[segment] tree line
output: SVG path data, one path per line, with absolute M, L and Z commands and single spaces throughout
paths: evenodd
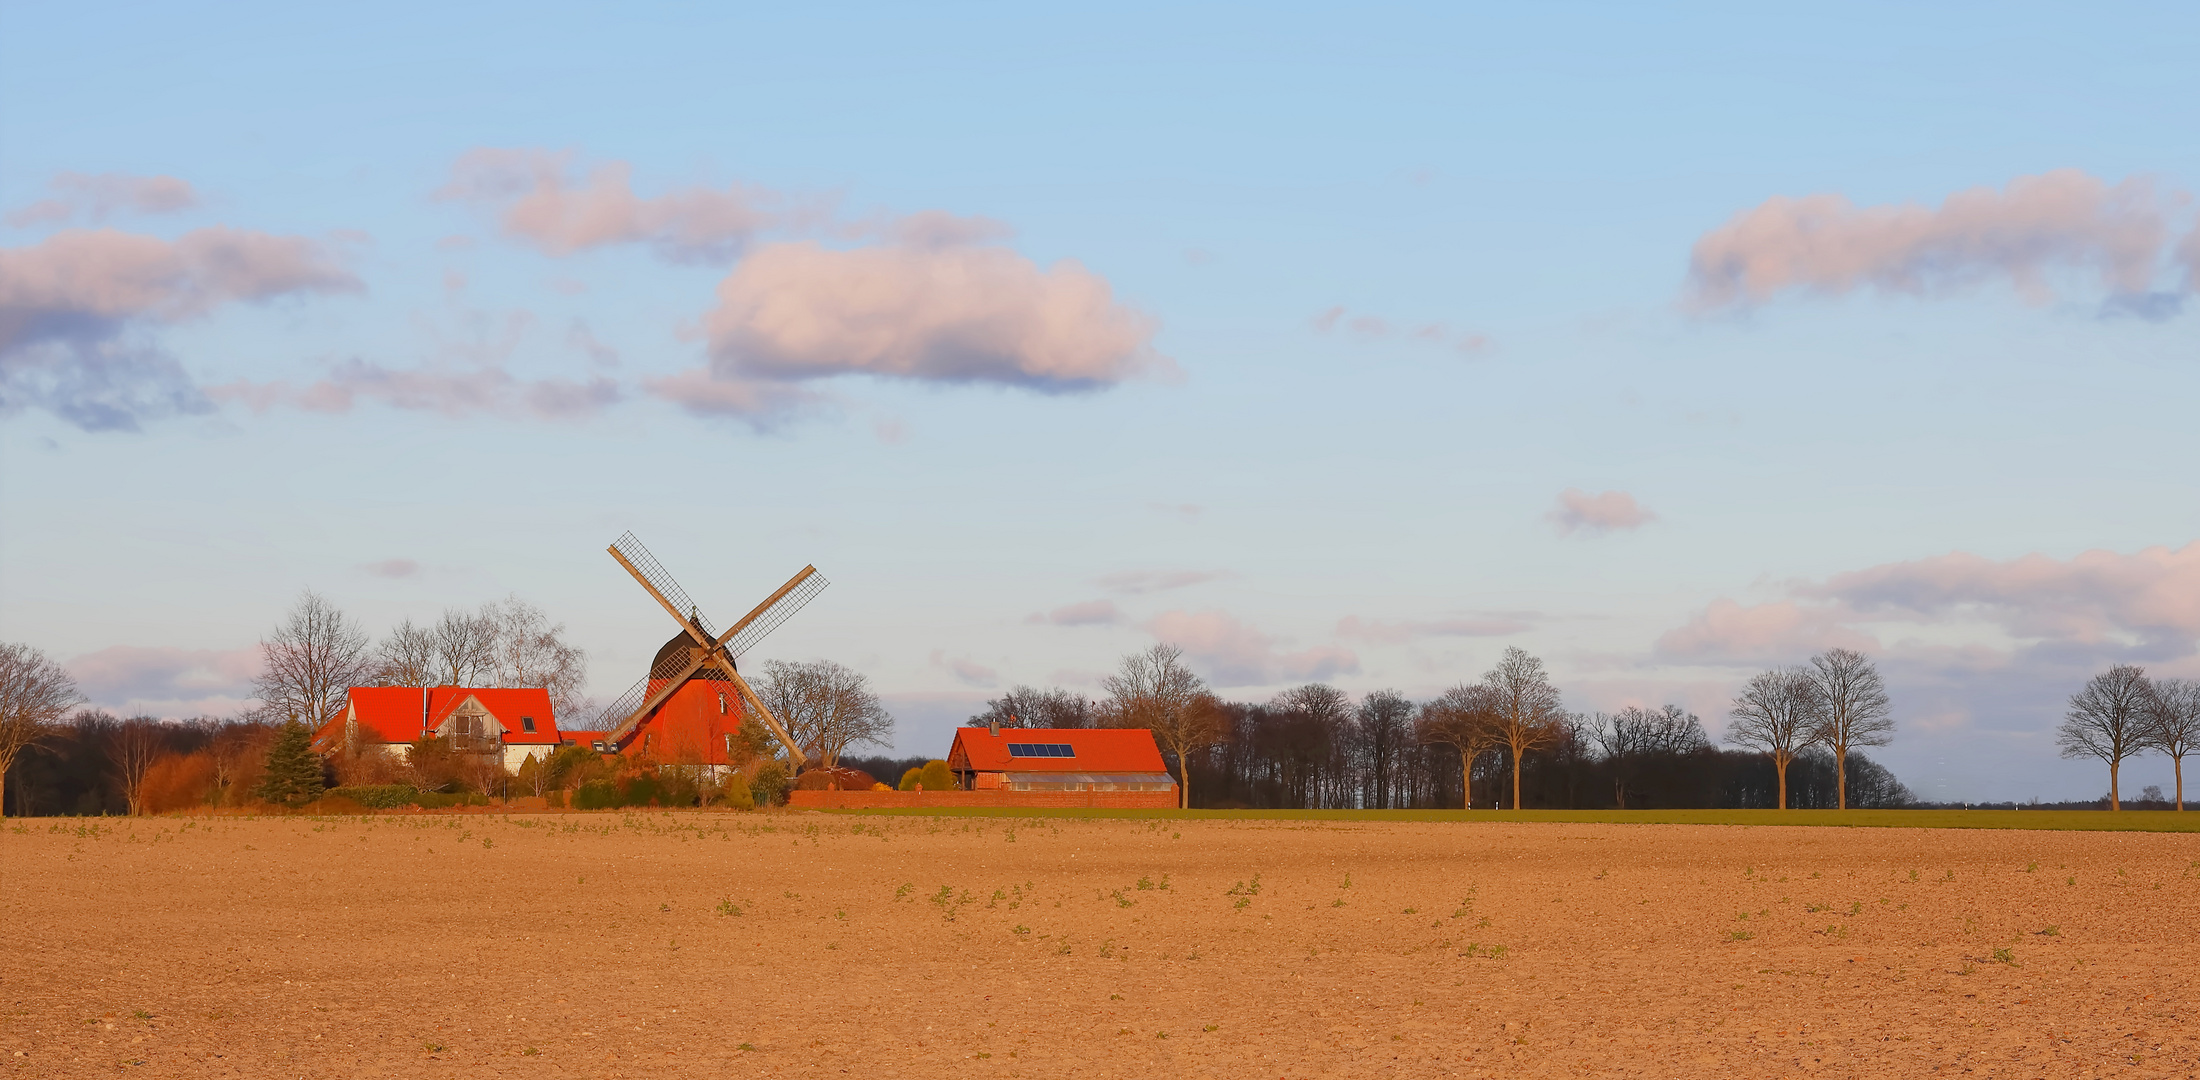
M 1890 742 L 1894 729 L 1883 679 L 1868 658 L 1847 649 L 1828 650 L 1801 667 L 1765 671 L 1752 678 L 1731 704 L 1725 750 L 1715 745 L 1697 716 L 1676 705 L 1592 713 L 1568 712 L 1539 657 L 1509 647 L 1479 682 L 1459 684 L 1419 703 L 1393 690 L 1376 690 L 1357 698 L 1324 683 L 1294 687 L 1265 702 L 1231 702 L 1213 693 L 1184 663 L 1180 648 L 1163 644 L 1123 658 L 1097 701 L 1061 689 L 1013 688 L 971 718 L 971 723 L 1029 727 L 1129 726 L 1153 731 L 1189 806 L 1286 808 L 1603 807 L 1886 807 L 1912 804 L 1911 792 L 1860 750 Z

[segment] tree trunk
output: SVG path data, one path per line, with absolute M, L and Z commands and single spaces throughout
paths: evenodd
M 2182 754 L 2173 758 L 2173 768 L 2175 777 L 2176 795 L 2176 809 L 2181 812 L 2184 808 L 2183 801 L 2182 786 L 2181 763 Z
M 1789 763 L 1785 755 L 1775 755 L 1774 760 L 1776 770 L 1777 804 L 1778 809 L 1783 810 L 1787 809 L 1787 794 L 1785 782 Z
M 1189 764 L 1187 755 L 1179 750 L 1180 796 L 1180 809 L 1189 809 Z
M 2118 775 L 2120 762 L 2111 760 L 2111 811 L 2120 811 L 2120 798 L 2118 786 Z
M 1512 809 L 1517 812 L 1521 809 L 1521 752 L 1515 745 L 1512 749 Z
M 1837 809 L 1846 810 L 1845 761 L 1846 756 L 1845 747 L 1835 747 L 1837 786 Z
M 1462 749 L 1462 774 L 1463 810 L 1472 810 L 1471 787 L 1471 759 Z

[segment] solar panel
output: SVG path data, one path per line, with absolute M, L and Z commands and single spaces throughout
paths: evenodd
M 1073 758 L 1075 754 L 1072 744 L 1042 743 L 1010 743 L 1008 747 L 1011 757 L 1040 757 Z

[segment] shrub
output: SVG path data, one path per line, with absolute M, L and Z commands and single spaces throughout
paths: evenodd
M 737 773 L 727 777 L 722 783 L 721 804 L 729 808 L 739 810 L 753 810 L 756 806 L 756 801 L 748 781 Z
M 947 791 L 956 790 L 958 786 L 948 765 L 944 760 L 933 760 L 927 762 L 922 771 L 920 779 L 926 791 Z
M 566 793 L 561 790 L 548 790 L 544 796 L 547 807 L 562 809 L 566 803 Z
M 657 777 L 642 775 L 628 778 L 622 785 L 618 805 L 623 806 L 671 805 L 664 786 Z
M 898 790 L 907 791 L 913 791 L 922 779 L 923 768 L 919 767 L 914 767 L 905 771 L 899 782 Z
M 686 766 L 676 766 L 666 770 L 660 770 L 656 777 L 660 791 L 661 805 L 685 807 L 700 805 L 701 797 L 701 788 L 692 772 Z
M 155 761 L 145 774 L 142 798 L 146 812 L 155 814 L 188 808 L 206 801 L 215 790 L 215 768 L 211 755 L 203 751 L 186 755 L 166 755 Z
M 763 765 L 749 783 L 756 806 L 776 806 L 783 802 L 787 786 L 787 779 L 784 767 L 778 761 L 769 761 Z
M 609 809 L 621 805 L 619 786 L 614 780 L 593 780 L 582 783 L 575 793 L 574 807 L 584 810 Z
M 416 800 L 420 793 L 410 785 L 361 785 L 347 786 L 330 789 L 327 795 L 343 797 L 368 808 L 387 809 L 416 804 Z

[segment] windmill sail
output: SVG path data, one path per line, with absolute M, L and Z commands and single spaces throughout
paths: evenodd
M 715 638 L 718 632 L 708 621 L 700 616 L 699 608 L 673 577 L 662 566 L 630 530 L 622 535 L 611 546 L 612 550 L 629 564 L 640 577 L 677 609 L 682 619 L 694 619 L 706 635 Z
M 829 582 L 811 566 L 800 572 L 777 592 L 760 604 L 731 629 L 725 645 L 728 656 L 738 658 L 807 604 L 826 588 Z

